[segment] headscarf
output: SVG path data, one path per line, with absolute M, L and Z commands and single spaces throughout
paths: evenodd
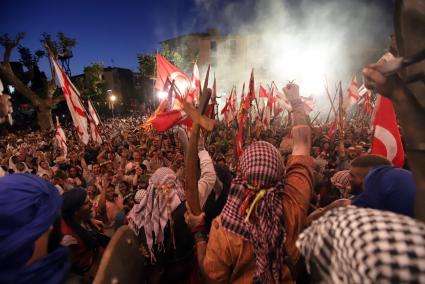
M 99 245 L 97 241 L 87 230 L 82 227 L 80 223 L 76 222 L 74 215 L 83 205 L 86 199 L 87 195 L 87 191 L 82 188 L 74 188 L 66 191 L 62 194 L 63 201 L 62 210 L 62 215 L 63 219 L 68 226 L 77 234 L 88 248 L 93 249 L 97 248 Z
M 349 206 L 333 209 L 317 220 L 300 235 L 296 244 L 304 258 L 307 266 L 307 270 L 311 273 L 315 283 L 425 283 L 425 224 L 406 216 L 384 211 Z
M 385 165 L 387 166 L 380 166 L 375 168 L 366 176 L 364 184 L 364 191 L 354 199 L 352 204 L 356 206 L 390 211 L 412 217 L 414 216 L 414 206 L 417 187 L 413 175 L 410 171 L 405 170 Z
M 0 283 L 21 283 L 26 281 L 29 283 L 57 283 L 62 280 L 69 267 L 67 250 L 61 247 L 52 252 L 28 266 L 26 264 L 32 256 L 35 248 L 35 241 L 43 234 L 48 231 L 49 228 L 59 216 L 62 200 L 57 190 L 53 185 L 34 175 L 24 174 L 13 174 L 0 178 L 0 279 Z
M 232 184 L 227 202 L 222 212 L 221 217 L 223 228 L 238 235 L 253 244 L 256 266 L 253 283 L 282 283 L 282 271 L 285 265 L 284 243 L 286 238 L 283 205 L 283 183 L 279 182 L 284 178 L 284 164 L 279 152 L 273 145 L 267 142 L 261 141 L 252 144 L 245 149 L 240 159 L 239 174 Z M 246 216 L 246 210 L 253 208 L 251 216 Z M 260 198 L 256 205 L 254 199 Z
M 135 204 L 127 217 L 129 222 L 129 226 L 134 230 L 137 235 L 143 227 L 146 237 L 147 245 L 151 253 L 152 260 L 155 261 L 155 256 L 153 251 L 154 239 L 156 245 L 162 246 L 164 239 L 164 229 L 171 216 L 172 212 L 185 200 L 184 190 L 174 171 L 173 172 L 170 168 L 162 167 L 155 171 L 149 180 L 149 185 L 146 191 L 146 195 L 143 196 L 139 204 Z M 164 190 L 162 186 L 166 186 L 169 190 Z
M 336 172 L 333 176 L 332 176 L 330 180 L 333 185 L 337 188 L 342 196 L 347 197 L 348 195 L 348 191 L 350 190 L 351 186 L 349 178 L 350 174 L 350 170 L 344 170 Z

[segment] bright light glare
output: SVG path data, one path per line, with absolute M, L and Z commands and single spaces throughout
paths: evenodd
M 158 91 L 156 94 L 156 95 L 159 100 L 163 100 L 163 99 L 167 98 L 168 94 L 167 92 L 163 91 Z
M 116 96 L 115 95 L 111 95 L 109 98 L 111 102 L 115 102 L 116 100 Z
M 15 87 L 11 85 L 8 85 L 8 89 L 10 94 L 14 94 L 15 92 Z

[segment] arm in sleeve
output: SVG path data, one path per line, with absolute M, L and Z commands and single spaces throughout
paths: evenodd
M 232 271 L 232 258 L 230 248 L 230 244 L 228 240 L 224 231 L 218 223 L 218 218 L 214 219 L 210 234 L 205 256 L 203 262 L 202 272 L 203 272 L 209 283 L 229 283 Z
M 216 181 L 216 174 L 212 160 L 210 156 L 206 150 L 201 150 L 198 154 L 200 160 L 201 176 L 198 182 L 199 197 L 199 201 L 202 209 L 206 201 L 213 188 Z
M 288 161 L 287 174 L 285 180 L 285 188 L 283 204 L 285 212 L 285 218 L 287 233 L 286 247 L 289 255 L 293 258 L 293 261 L 297 261 L 298 255 L 298 251 L 295 246 L 298 235 L 304 227 L 308 211 L 310 200 L 314 185 L 313 164 L 312 158 L 309 156 L 291 156 Z

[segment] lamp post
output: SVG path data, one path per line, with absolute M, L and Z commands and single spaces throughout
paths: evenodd
M 112 94 L 109 97 L 111 112 L 112 110 L 112 116 L 114 119 L 114 104 L 116 100 L 116 96 Z

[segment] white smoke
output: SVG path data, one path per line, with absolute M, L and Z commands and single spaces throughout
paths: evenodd
M 257 91 L 260 83 L 265 87 L 273 80 L 280 88 L 291 79 L 300 85 L 301 96 L 315 96 L 317 106 L 325 112 L 329 109 L 328 101 L 324 94 L 324 85 L 328 80 L 331 90 L 340 79 L 345 91 L 351 79 L 367 63 L 372 62 L 380 57 L 389 43 L 388 37 L 392 29 L 391 15 L 372 2 L 342 0 L 322 1 L 288 1 L 271 0 L 267 1 L 234 1 L 194 0 L 204 25 L 217 28 L 232 35 L 242 35 L 249 40 L 246 45 L 238 48 L 236 53 L 230 50 L 231 39 L 217 46 L 217 61 L 214 69 L 221 92 L 228 92 L 235 85 L 239 96 L 244 81 L 247 89 L 251 68 L 254 68 Z

